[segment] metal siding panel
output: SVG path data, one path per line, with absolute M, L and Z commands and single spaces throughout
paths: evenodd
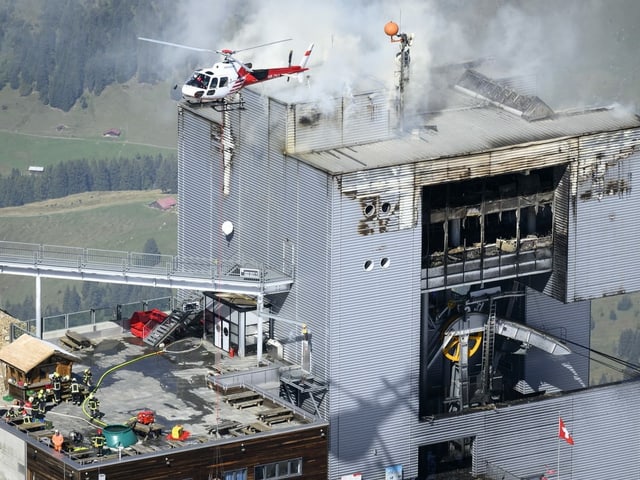
M 587 348 L 590 346 L 591 308 L 590 302 L 582 302 L 565 304 L 531 289 L 527 289 L 526 302 L 526 321 L 528 325 L 550 334 L 562 340 L 568 339 Z M 528 351 L 525 363 L 525 380 L 534 391 L 552 391 L 551 386 L 562 391 L 575 390 L 589 386 L 589 358 L 584 349 L 576 349 L 572 343 L 567 346 L 574 352 L 569 355 L 558 357 L 546 353 L 534 348 Z
M 640 201 L 639 192 L 632 188 L 633 178 L 640 176 L 640 154 L 636 152 L 640 144 L 640 129 L 584 137 L 580 142 L 580 159 L 573 169 L 573 191 L 571 215 L 572 238 L 569 244 L 569 257 L 568 302 L 597 298 L 601 296 L 640 290 L 640 278 L 636 274 L 637 246 L 640 242 L 640 231 L 637 227 L 637 212 Z
M 178 211 L 178 255 L 208 258 L 211 253 L 211 232 L 213 227 L 211 223 L 212 195 L 212 183 L 205 180 L 210 178 L 213 182 L 215 163 L 212 159 L 211 148 L 211 127 L 208 121 L 185 109 L 181 109 L 179 116 L 178 143 L 178 188 L 179 192 Z
M 273 267 L 288 270 L 294 275 L 294 283 L 289 294 L 268 299 L 274 303 L 275 314 L 280 317 L 307 324 L 311 335 L 312 348 L 311 359 L 312 374 L 320 381 L 328 379 L 328 321 L 330 286 L 328 277 L 329 257 L 329 212 L 331 208 L 331 179 L 326 174 L 284 154 L 284 140 L 288 106 L 265 98 L 249 90 L 245 95 L 245 111 L 240 114 L 240 127 L 234 122 L 237 133 L 236 149 L 233 168 L 234 183 L 230 196 L 237 199 L 239 257 L 267 263 Z M 275 321 L 275 339 L 283 342 L 285 358 L 295 364 L 301 364 L 301 326 Z M 321 414 L 328 418 L 328 401 L 320 405 Z M 304 405 L 308 410 L 313 411 L 312 405 Z M 293 260 L 293 268 L 286 263 Z M 251 112 L 250 119 L 246 115 L 247 110 Z
M 637 418 L 640 413 L 637 397 L 640 392 L 640 382 L 636 381 L 625 384 L 590 389 L 562 396 L 448 417 L 438 418 L 431 422 L 423 422 L 412 430 L 416 445 L 429 445 L 465 437 L 474 437 L 474 476 L 486 473 L 487 461 L 521 478 L 542 474 L 547 466 L 556 469 L 559 454 L 562 478 L 589 479 L 637 479 L 640 474 L 639 468 L 640 452 L 637 447 L 640 437 L 637 427 Z M 558 418 L 560 414 L 575 440 L 575 445 L 571 446 L 558 439 Z
M 286 149 L 289 154 L 334 148 L 339 148 L 350 144 L 373 142 L 390 137 L 392 133 L 386 96 L 381 91 L 338 98 L 324 99 L 321 104 L 315 103 L 302 103 L 288 106 L 288 112 L 286 138 Z
M 570 235 L 569 207 L 570 197 L 570 177 L 571 167 L 567 167 L 557 186 L 554 196 L 553 205 L 553 271 L 549 280 L 542 292 L 562 302 L 566 302 L 567 292 L 567 282 L 569 265 L 568 246 Z
M 409 229 L 363 235 L 359 227 L 363 214 L 360 202 L 343 194 L 334 212 L 332 251 L 340 253 L 332 256 L 331 375 L 330 399 L 332 432 L 331 453 L 332 477 L 359 471 L 370 477 L 381 474 L 380 466 L 402 463 L 407 468 L 405 475 L 412 475 L 414 466 L 411 461 L 410 427 L 417 417 L 417 373 L 419 369 L 420 305 L 420 242 L 415 229 Z M 383 258 L 390 259 L 387 269 L 380 266 Z M 373 268 L 368 272 L 364 266 L 366 261 L 372 261 Z

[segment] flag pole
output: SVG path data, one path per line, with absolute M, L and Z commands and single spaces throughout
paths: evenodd
M 560 480 L 560 437 L 559 432 L 558 430 L 557 439 L 557 480 Z M 559 430 L 560 427 L 560 423 L 561 419 L 560 412 L 558 414 L 558 419 L 557 424 Z

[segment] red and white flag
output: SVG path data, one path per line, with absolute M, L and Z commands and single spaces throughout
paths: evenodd
M 570 433 L 566 427 L 562 419 L 563 418 L 559 418 L 559 438 L 563 439 L 568 443 L 571 445 L 574 445 L 574 441 Z

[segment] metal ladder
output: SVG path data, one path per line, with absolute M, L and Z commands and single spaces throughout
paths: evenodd
M 144 343 L 149 345 L 155 347 L 167 338 L 181 325 L 185 325 L 197 315 L 194 315 L 200 312 L 189 311 L 173 310 L 170 315 L 166 317 L 162 323 L 157 324 L 150 334 L 143 339 Z
M 496 307 L 496 303 L 492 297 L 490 300 L 490 310 L 487 321 L 484 328 L 482 359 L 482 370 L 480 391 L 485 402 L 486 402 L 491 391 L 492 387 L 493 360 L 495 344 Z

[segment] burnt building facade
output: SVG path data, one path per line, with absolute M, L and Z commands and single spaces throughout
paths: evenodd
M 466 72 L 445 94 L 449 107 L 404 119 L 401 133 L 385 92 L 370 91 L 344 98 L 293 101 L 246 90 L 243 109 L 220 110 L 183 104 L 178 106 L 179 164 L 179 255 L 257 263 L 291 277 L 289 291 L 258 298 L 254 309 L 267 320 L 253 333 L 280 346 L 279 356 L 302 366 L 318 393 L 299 396 L 295 402 L 330 422 L 329 479 L 360 473 L 366 478 L 382 478 L 399 467 L 407 479 L 460 468 L 478 475 L 500 470 L 521 478 L 537 474 L 556 460 L 558 413 L 580 438 L 570 452 L 562 450 L 561 459 L 570 478 L 628 478 L 640 458 L 636 447 L 616 444 L 614 457 L 601 458 L 611 407 L 625 435 L 638 436 L 630 427 L 638 409 L 630 400 L 639 389 L 636 382 L 594 387 L 591 347 L 593 341 L 592 300 L 640 291 L 640 280 L 633 274 L 639 234 L 634 226 L 637 195 L 631 185 L 639 163 L 640 121 L 635 114 L 611 107 L 555 113 L 534 95 L 522 95 L 479 74 Z M 246 336 L 247 324 L 231 320 L 229 334 Z M 610 402 L 617 394 L 621 400 L 613 407 Z

